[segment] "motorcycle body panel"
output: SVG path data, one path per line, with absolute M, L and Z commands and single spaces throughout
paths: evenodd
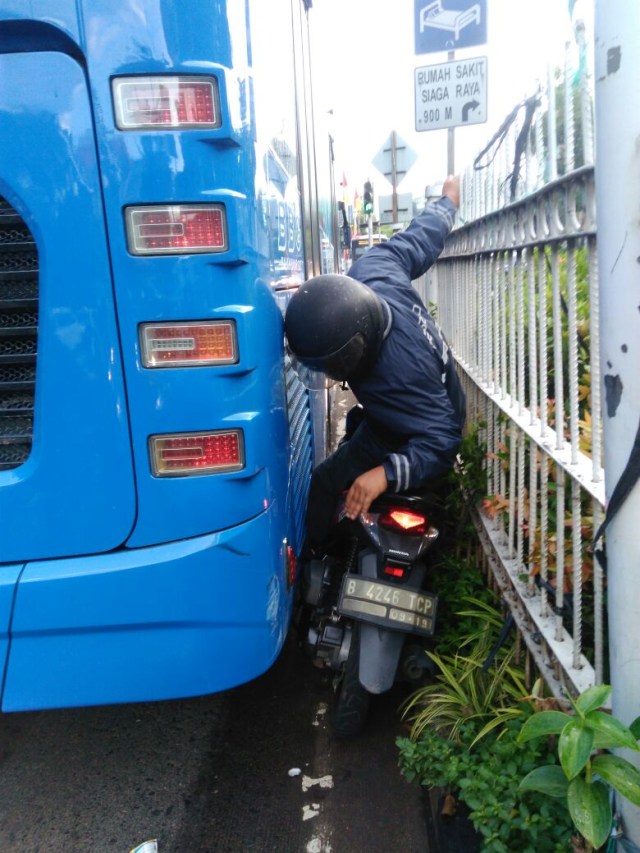
M 363 687 L 372 694 L 381 694 L 391 689 L 395 680 L 399 662 L 407 632 L 390 630 L 362 622 L 360 626 L 359 671 L 359 680 Z M 360 554 L 359 567 L 361 575 L 373 579 L 379 578 L 382 559 L 382 555 L 373 549 L 369 549 Z M 424 565 L 419 564 L 412 567 L 409 588 L 420 589 L 424 575 Z
M 373 694 L 380 694 L 386 692 L 393 686 L 395 679 L 401 652 L 405 641 L 405 634 L 362 623 L 360 627 L 359 672 L 360 683 L 369 692 Z
M 435 624 L 436 598 L 423 588 L 427 569 L 424 556 L 438 538 L 438 531 L 428 524 L 424 506 L 419 497 L 406 495 L 383 495 L 372 507 L 369 513 L 355 522 L 342 521 L 342 538 L 338 536 L 339 547 L 333 545 L 322 559 L 311 560 L 304 569 L 304 602 L 310 615 L 305 647 L 318 664 L 344 674 L 350 655 L 351 639 L 357 624 L 359 640 L 357 651 L 357 682 L 368 693 L 378 695 L 391 689 L 400 671 L 406 669 L 402 663 L 406 640 L 411 639 L 414 651 L 433 629 L 418 628 L 403 620 L 391 622 L 392 608 L 403 609 L 403 604 L 396 604 L 395 594 L 406 601 L 407 593 L 417 593 L 410 598 L 434 601 L 431 624 Z M 392 511 L 422 513 L 425 522 L 417 530 L 389 529 L 388 521 L 378 522 Z M 377 605 L 381 598 L 364 598 L 370 593 L 394 596 L 393 603 L 384 597 L 387 607 Z M 358 577 L 372 582 L 375 589 L 364 591 Z M 414 665 L 413 671 L 425 672 L 427 668 Z M 352 672 L 349 691 L 353 690 Z M 374 615 L 377 607 L 383 615 Z

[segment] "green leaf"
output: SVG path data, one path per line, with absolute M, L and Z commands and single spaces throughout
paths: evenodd
M 555 798 L 563 798 L 567 796 L 568 786 L 568 781 L 562 769 L 557 765 L 547 765 L 549 766 L 538 767 L 533 770 L 520 782 L 519 791 L 537 791 Z
M 583 714 L 588 714 L 589 712 L 597 709 L 604 705 L 610 694 L 612 689 L 610 685 L 603 684 L 590 687 L 579 696 L 575 703 L 575 707 Z
M 629 728 L 632 733 L 636 739 L 640 739 L 640 715 L 630 724 Z
M 583 777 L 578 776 L 569 783 L 568 790 L 568 805 L 570 814 L 576 828 L 596 849 L 603 845 L 610 833 L 612 821 L 612 816 L 607 787 L 601 782 L 587 783 Z
M 599 755 L 592 761 L 592 771 L 596 773 L 605 781 L 636 806 L 640 806 L 640 771 L 628 761 L 620 757 L 612 755 Z
M 543 711 L 536 713 L 526 720 L 517 738 L 519 742 L 525 742 L 533 738 L 555 734 L 560 734 L 566 725 L 574 719 L 571 715 L 558 711 Z
M 508 721 L 512 719 L 520 719 L 523 715 L 523 711 L 518 708 L 508 708 L 495 711 L 495 716 L 486 723 L 480 730 L 471 743 L 469 747 L 471 749 L 487 735 L 496 728 L 505 726 Z
M 586 724 L 590 728 L 602 738 L 606 738 L 607 741 L 614 746 L 627 747 L 636 751 L 640 750 L 636 739 L 630 729 L 622 723 L 616 718 L 602 711 L 592 711 L 586 718 Z
M 561 765 L 568 779 L 573 779 L 585 767 L 593 749 L 594 734 L 592 729 L 586 727 L 582 720 L 572 719 L 561 732 L 558 744 L 558 753 Z

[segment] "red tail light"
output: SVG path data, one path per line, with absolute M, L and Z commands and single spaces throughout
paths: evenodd
M 297 571 L 297 561 L 294 549 L 288 544 L 286 548 L 287 570 L 287 579 L 288 587 L 291 588 L 295 582 Z
M 226 218 L 224 206 L 219 204 L 206 205 L 198 204 L 188 205 L 162 205 L 131 207 L 125 209 L 128 244 L 129 251 L 135 255 L 185 254 L 227 251 Z
M 243 435 L 241 430 L 223 431 L 150 436 L 150 452 L 152 469 L 155 476 L 173 476 L 236 471 L 244 467 Z
M 394 566 L 388 565 L 384 567 L 384 573 L 392 577 L 399 579 L 403 578 L 405 574 L 405 569 L 398 566 Z
M 142 77 L 114 78 L 112 85 L 116 124 L 120 130 L 176 128 L 211 128 L 220 126 L 218 85 L 216 78 L 203 76 L 166 76 Z
M 427 532 L 428 528 L 428 520 L 426 516 L 404 509 L 398 508 L 388 510 L 378 518 L 378 523 L 381 527 L 398 532 L 404 532 L 410 534 L 423 534 Z
M 147 368 L 234 364 L 238 360 L 235 323 L 229 319 L 225 321 L 206 321 L 195 323 L 178 323 L 142 324 L 140 328 L 140 337 L 142 362 Z

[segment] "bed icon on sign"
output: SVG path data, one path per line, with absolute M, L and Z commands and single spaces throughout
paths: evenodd
M 486 42 L 486 0 L 477 0 L 471 4 L 468 0 L 445 0 L 446 9 L 443 5 L 443 0 L 433 0 L 425 5 L 423 0 L 415 0 L 415 31 L 416 53 L 426 53 L 475 46 Z
M 461 31 L 470 24 L 481 24 L 481 10 L 479 4 L 475 3 L 467 9 L 460 11 L 444 9 L 440 0 L 436 0 L 421 10 L 420 21 L 420 31 L 423 32 L 425 27 L 431 27 L 452 32 L 456 41 L 459 40 Z

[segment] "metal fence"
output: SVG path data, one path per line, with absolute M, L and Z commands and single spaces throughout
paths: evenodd
M 602 450 L 594 168 L 593 103 L 583 30 L 578 26 L 563 68 L 552 69 L 540 91 L 517 106 L 475 164 L 463 174 L 459 222 L 426 285 L 425 299 L 436 307 L 437 317 L 456 355 L 468 394 L 470 425 L 487 448 L 487 496 L 477 515 L 477 525 L 490 569 L 541 674 L 559 699 L 607 678 L 603 572 L 590 544 L 603 516 L 604 494 Z

